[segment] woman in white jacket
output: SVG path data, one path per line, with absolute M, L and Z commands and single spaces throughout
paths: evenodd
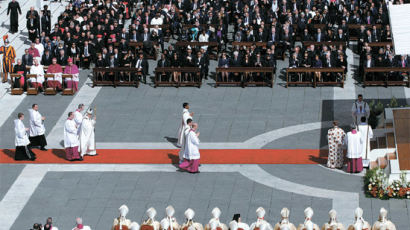
M 35 154 L 34 154 L 28 146 L 30 143 L 27 133 L 28 130 L 29 132 L 29 128 L 26 128 L 23 123 L 24 115 L 23 113 L 18 113 L 18 119 L 14 120 L 15 128 L 15 146 L 16 144 L 15 160 L 30 160 L 34 161 L 36 158 Z

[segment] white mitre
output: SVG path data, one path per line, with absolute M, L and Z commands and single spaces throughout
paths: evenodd
M 120 216 L 119 217 L 114 219 L 113 224 L 113 228 L 112 226 L 113 230 L 115 226 L 119 225 L 124 226 L 128 226 L 128 228 L 131 224 L 131 221 L 128 219 L 126 219 L 126 215 L 128 214 L 129 210 L 127 206 L 126 205 L 122 205 L 119 209 Z
M 187 220 L 192 220 L 194 218 L 195 214 L 194 210 L 193 210 L 190 208 L 188 208 L 185 212 L 184 214 Z
M 251 224 L 251 225 L 250 229 L 261 228 L 261 225 L 265 224 L 266 226 L 265 225 L 266 230 L 271 230 L 273 229 L 271 225 L 266 221 L 265 222 L 264 217 L 266 213 L 265 209 L 262 207 L 260 207 L 256 209 L 257 221 Z
M 379 218 L 378 221 L 375 222 L 372 228 L 372 230 L 396 230 L 396 228 L 394 224 L 389 220 L 387 218 L 387 214 L 388 214 L 387 210 L 382 207 L 380 210 Z
M 289 209 L 285 207 L 285 208 L 282 209 L 280 213 L 282 218 L 280 222 L 276 224 L 274 229 L 277 230 L 296 230 L 296 228 L 293 224 L 289 222 L 289 217 L 290 213 Z
M 313 208 L 309 207 L 304 210 L 305 219 L 304 223 L 299 225 L 298 230 L 319 230 L 319 228 L 316 224 L 312 222 L 312 218 L 314 214 Z
M 173 217 L 173 216 L 175 213 L 175 208 L 174 210 L 173 206 L 169 205 L 171 206 L 166 207 L 166 213 L 167 217 Z
M 127 213 L 128 215 L 129 210 L 127 206 L 126 205 L 122 205 L 119 209 L 120 215 L 120 217 L 126 217 Z
M 179 226 L 176 220 L 173 216 L 175 214 L 175 210 L 172 205 L 168 206 L 167 206 L 165 210 L 166 216 L 161 222 L 160 224 L 162 229 L 170 229 L 170 230 L 179 229 Z M 166 228 L 164 228 L 166 227 L 162 224 L 166 222 L 168 223 Z

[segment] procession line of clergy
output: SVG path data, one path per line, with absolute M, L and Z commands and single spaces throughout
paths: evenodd
M 188 208 L 185 212 L 186 221 L 180 226 L 174 216 L 175 212 L 173 206 L 168 206 L 165 210 L 165 216 L 159 223 L 155 218 L 157 213 L 155 209 L 151 207 L 146 212 L 147 219 L 143 221 L 141 225 L 126 218 L 129 211 L 127 205 L 122 205 L 119 209 L 120 216 L 114 219 L 112 230 L 116 230 L 120 229 L 125 230 L 209 230 L 297 230 L 320 230 L 319 226 L 313 222 L 312 218 L 314 213 L 313 209 L 309 207 L 304 210 L 305 221 L 297 227 L 289 221 L 290 210 L 286 208 L 281 209 L 281 220 L 273 226 L 264 219 L 265 213 L 264 207 L 259 207 L 256 211 L 257 220 L 250 225 L 241 221 L 240 214 L 235 214 L 232 221 L 229 223 L 229 227 L 220 221 L 221 210 L 216 206 L 211 213 L 212 217 L 204 228 L 202 224 L 194 221 L 195 213 L 192 209 Z M 387 210 L 383 208 L 380 209 L 379 219 L 371 227 L 368 222 L 363 219 L 363 209 L 357 208 L 354 212 L 354 222 L 348 226 L 347 230 L 396 230 L 395 226 L 391 221 L 387 219 Z M 337 217 L 337 212 L 333 209 L 329 211 L 329 221 L 323 224 L 321 230 L 346 230 L 342 223 L 338 222 Z
M 93 156 L 97 155 L 95 145 L 95 135 L 94 130 L 96 119 L 92 117 L 93 113 L 93 109 L 88 109 L 84 117 L 81 112 L 82 112 L 84 105 L 80 104 L 75 112 L 69 112 L 68 117 L 65 123 L 64 132 L 64 145 L 66 153 L 66 159 L 71 161 L 78 160 L 82 160 L 84 155 L 89 155 Z

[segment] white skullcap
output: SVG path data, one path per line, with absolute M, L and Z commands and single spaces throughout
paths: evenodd
M 219 218 L 221 214 L 221 210 L 217 207 L 216 207 L 212 210 L 211 214 L 212 213 L 213 218 Z
M 329 211 L 329 215 L 331 219 L 336 219 L 337 214 L 336 210 L 333 209 Z
M 258 218 L 263 218 L 264 217 L 266 212 L 265 211 L 263 207 L 259 207 L 258 209 L 257 207 L 256 213 Z
M 88 114 L 92 114 L 93 112 L 93 110 L 91 108 L 87 110 L 86 113 Z
M 363 214 L 363 210 L 359 207 L 357 209 L 356 207 L 355 214 L 356 219 L 357 218 L 361 218 Z
M 132 222 L 130 226 L 130 229 L 133 230 L 139 230 L 140 229 L 140 225 L 136 222 Z
M 122 205 L 119 209 L 120 215 L 123 217 L 125 217 L 129 211 L 128 207 L 126 205 Z
M 380 209 L 380 217 L 386 218 L 387 217 L 387 213 L 388 213 L 386 209 L 383 207 Z
M 189 208 L 185 211 L 184 215 L 185 213 L 185 217 L 189 220 L 192 220 L 195 215 L 195 212 L 190 208 Z
M 232 220 L 229 224 L 229 229 L 232 230 L 237 230 L 238 226 L 238 223 L 237 222 L 233 220 L 233 222 Z
M 166 213 L 167 217 L 171 217 L 174 215 L 175 211 L 175 208 L 174 210 L 173 206 L 169 205 L 171 206 L 166 207 Z
M 218 221 L 214 220 L 210 222 L 209 225 L 211 230 L 216 230 L 219 224 Z
M 288 218 L 289 217 L 289 213 L 290 213 L 289 209 L 287 209 L 286 207 L 281 210 L 281 214 L 282 218 Z
M 152 207 L 150 208 L 146 211 L 146 215 L 151 219 L 153 219 L 156 215 L 157 214 L 156 210 Z
M 169 224 L 170 225 L 168 220 L 166 219 L 164 219 L 160 222 L 161 228 L 165 230 L 169 228 Z
M 309 207 L 305 209 L 304 212 L 305 218 L 307 218 L 311 219 L 314 214 L 314 212 L 312 208 L 310 207 Z

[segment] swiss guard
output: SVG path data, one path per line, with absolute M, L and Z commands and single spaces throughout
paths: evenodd
M 7 82 L 8 78 L 8 73 L 9 73 L 13 72 L 13 65 L 16 57 L 16 53 L 14 47 L 10 45 L 9 47 L 8 35 L 7 34 L 3 36 L 4 45 L 0 47 L 0 54 L 3 54 L 3 69 L 2 69 L 4 74 L 3 81 L 3 83 Z

